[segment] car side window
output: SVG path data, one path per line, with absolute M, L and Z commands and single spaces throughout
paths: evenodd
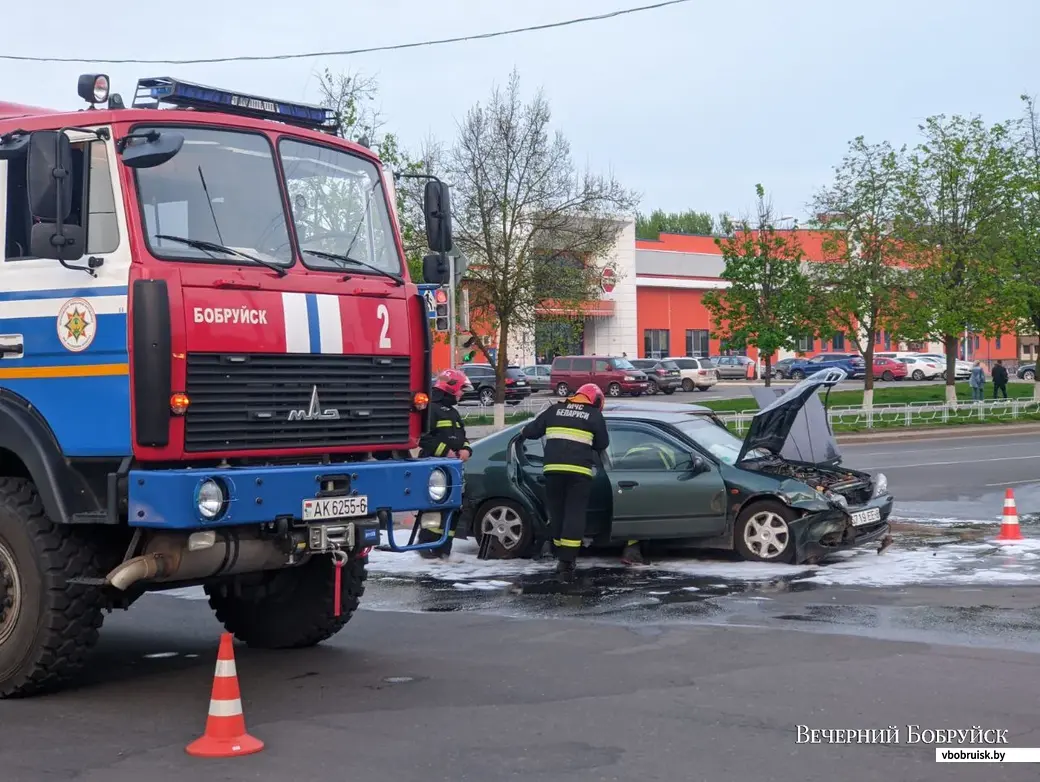
M 611 470 L 645 470 L 668 471 L 679 470 L 687 455 L 666 439 L 660 436 L 642 429 L 621 425 L 612 426 L 608 425 L 610 444 L 607 451 Z
M 573 371 L 592 371 L 593 361 L 589 358 L 579 358 L 573 360 Z
M 567 371 L 571 370 L 572 359 L 560 359 L 553 365 L 553 369 L 557 371 Z
M 539 440 L 521 440 L 519 444 L 525 462 L 534 467 L 541 467 L 544 462 L 544 447 L 543 442 L 540 438 Z
M 594 371 L 599 372 L 605 372 L 611 370 L 611 365 L 609 361 L 602 359 L 597 359 L 595 362 L 595 366 Z

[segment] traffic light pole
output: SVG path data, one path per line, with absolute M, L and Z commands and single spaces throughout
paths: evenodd
M 450 366 L 453 370 L 457 365 L 456 353 L 457 312 L 456 301 L 455 260 L 454 255 L 448 255 L 450 276 L 449 277 L 449 316 L 450 348 Z

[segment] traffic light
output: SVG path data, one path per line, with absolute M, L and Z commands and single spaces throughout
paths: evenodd
M 463 363 L 469 363 L 473 361 L 476 356 L 477 351 L 475 347 L 475 339 L 472 335 L 463 343 L 463 347 L 468 351 L 463 354 Z
M 444 288 L 438 288 L 435 292 L 435 330 L 439 332 L 447 332 L 450 328 L 449 308 L 448 295 Z

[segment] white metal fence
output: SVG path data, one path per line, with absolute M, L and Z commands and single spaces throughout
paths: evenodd
M 955 406 L 936 402 L 922 402 L 902 404 L 876 404 L 869 410 L 856 406 L 830 406 L 828 413 L 832 425 L 867 429 L 937 425 L 961 422 L 999 422 L 1018 419 L 1027 416 L 1040 416 L 1040 401 L 1030 398 L 989 400 L 980 402 L 958 401 Z M 506 417 L 520 413 L 535 415 L 554 401 L 549 397 L 538 395 L 524 400 L 515 405 L 505 405 Z M 757 410 L 733 413 L 720 412 L 719 417 L 741 434 L 745 432 Z M 458 407 L 463 419 L 493 417 L 494 405 L 467 404 Z
M 878 404 L 869 409 L 853 406 L 831 406 L 827 412 L 832 426 L 853 427 L 865 429 L 887 428 L 967 423 L 1001 422 L 1040 414 L 1040 401 L 1032 399 L 998 399 L 981 401 L 959 401 L 954 405 L 932 402 L 923 402 L 903 404 Z M 737 413 L 720 414 L 720 418 L 731 425 L 741 434 L 746 431 L 756 410 Z

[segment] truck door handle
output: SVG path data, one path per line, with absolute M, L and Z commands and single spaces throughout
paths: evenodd
M 24 353 L 24 339 L 22 334 L 9 334 L 7 335 L 0 335 L 0 359 L 5 358 L 21 358 Z
M 628 489 L 637 487 L 639 485 L 637 481 L 627 481 L 619 481 L 617 486 L 621 489 Z

